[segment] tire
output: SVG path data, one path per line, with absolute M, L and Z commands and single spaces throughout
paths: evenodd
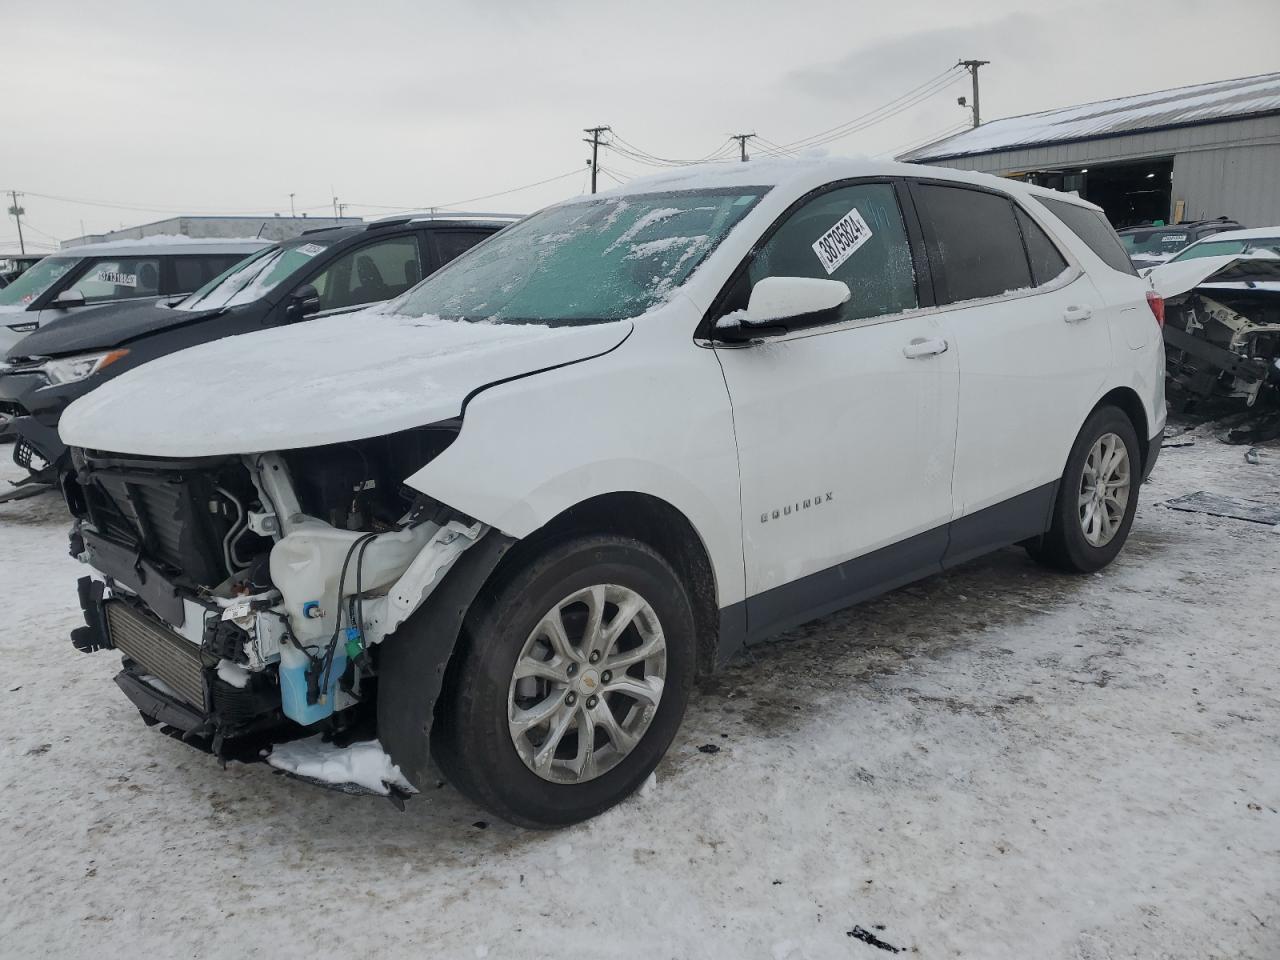
M 444 774 L 461 792 L 502 819 L 526 827 L 553 828 L 589 819 L 625 799 L 643 783 L 666 752 L 681 723 L 694 681 L 696 644 L 693 609 L 685 586 L 660 554 L 636 540 L 611 536 L 588 536 L 552 545 L 508 574 L 482 596 L 466 621 L 466 644 L 451 668 L 432 735 L 432 751 Z M 634 613 L 618 638 L 608 639 L 624 611 Z M 591 636 L 605 654 L 590 660 Z M 557 642 L 549 625 L 558 621 L 563 629 Z M 530 723 L 530 718 L 546 714 L 546 722 Z
M 1054 505 L 1051 527 L 1046 534 L 1026 547 L 1036 561 L 1053 568 L 1074 573 L 1093 572 L 1109 564 L 1121 550 L 1126 540 L 1135 515 L 1142 473 L 1140 447 L 1132 422 L 1122 410 L 1110 405 L 1096 409 L 1085 422 L 1070 452 Z M 1116 497 L 1105 495 L 1119 490 L 1116 472 L 1103 473 L 1111 477 L 1099 495 L 1094 465 L 1108 463 L 1106 449 L 1108 442 L 1117 453 L 1122 449 L 1124 474 L 1126 478 L 1122 511 Z M 1093 514 L 1089 513 L 1086 497 L 1093 499 Z

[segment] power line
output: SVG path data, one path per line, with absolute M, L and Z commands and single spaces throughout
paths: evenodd
M 965 68 L 970 73 L 972 80 L 972 125 L 975 129 L 980 125 L 979 90 L 978 70 L 981 66 L 989 64 L 991 61 L 979 60 L 959 60 L 957 66 Z M 963 105 L 963 98 L 961 98 L 961 105 Z
M 15 191 L 10 191 L 10 195 L 12 200 L 12 204 L 8 209 L 9 215 L 13 216 L 16 222 L 20 251 L 25 255 L 25 242 L 22 231 L 21 217 L 25 212 L 24 208 L 19 205 L 18 200 L 19 194 Z
M 780 145 L 775 145 L 777 149 L 788 152 L 813 148 L 861 131 L 890 118 L 950 87 L 961 78 L 957 73 L 960 65 L 954 65 L 916 87 L 876 108 L 841 124 L 805 138 Z
M 912 152 L 922 147 L 933 143 L 969 127 L 969 123 L 965 120 L 950 124 L 922 139 L 916 138 L 889 150 L 883 151 L 874 156 L 879 157 L 891 156 L 895 158 L 901 155 Z
M 591 138 L 583 141 L 591 145 L 592 153 L 590 162 L 591 176 L 591 194 L 597 193 L 598 150 L 601 145 L 601 134 L 612 130 L 609 126 L 599 126 L 585 128 L 584 132 L 590 134 Z

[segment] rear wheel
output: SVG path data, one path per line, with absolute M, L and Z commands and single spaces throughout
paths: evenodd
M 469 642 L 455 670 L 432 738 L 435 756 L 451 782 L 477 802 L 510 822 L 533 827 L 561 826 L 590 818 L 619 802 L 641 785 L 662 757 L 679 727 L 690 694 L 694 669 L 694 619 L 686 589 L 669 565 L 653 550 L 637 541 L 614 537 L 586 537 L 555 546 L 504 579 L 468 623 Z
M 1033 558 L 1049 566 L 1072 572 L 1092 572 L 1110 563 L 1124 546 L 1135 514 L 1141 477 L 1141 464 L 1137 435 L 1127 415 L 1117 408 L 1108 406 L 1097 409 L 1085 423 L 1072 449 L 1059 487 L 1050 531 L 1027 548 Z

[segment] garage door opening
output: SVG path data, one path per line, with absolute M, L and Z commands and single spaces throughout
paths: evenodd
M 1173 160 L 1169 157 L 1128 164 L 1114 164 L 1032 172 L 1021 178 L 1040 185 L 1068 192 L 1073 192 L 1102 207 L 1110 221 L 1117 229 L 1143 223 L 1170 222 Z

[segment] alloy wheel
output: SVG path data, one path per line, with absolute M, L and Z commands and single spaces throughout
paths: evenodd
M 1079 518 L 1083 535 L 1090 545 L 1097 548 L 1105 547 L 1117 534 L 1125 518 L 1131 489 L 1131 466 L 1127 447 L 1117 434 L 1108 432 L 1095 441 L 1084 464 L 1078 498 Z
M 539 777 L 555 783 L 581 783 L 603 775 L 623 760 L 641 740 L 657 712 L 666 676 L 667 652 L 663 629 L 651 605 L 634 590 L 615 584 L 597 584 L 571 593 L 548 611 L 529 635 L 515 664 L 507 702 L 510 737 L 525 765 Z

